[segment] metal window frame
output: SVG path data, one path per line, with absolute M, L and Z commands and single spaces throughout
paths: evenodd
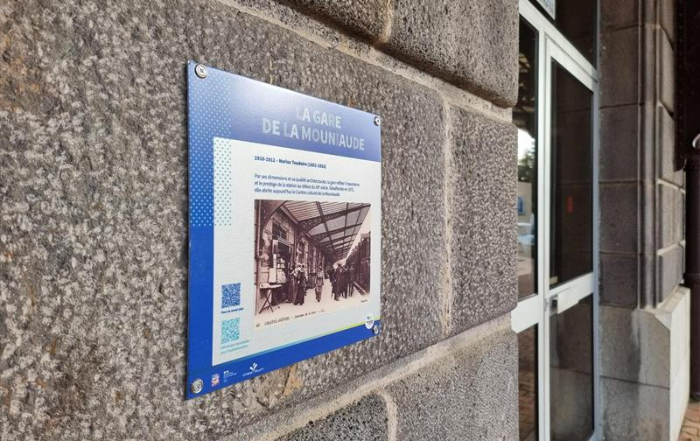
M 538 392 L 538 432 L 540 441 L 548 441 L 551 437 L 549 383 L 550 379 L 549 352 L 549 317 L 554 313 L 549 306 L 554 296 L 566 295 L 560 298 L 567 300 L 559 312 L 578 303 L 582 299 L 592 294 L 593 364 L 593 412 L 594 430 L 590 440 L 599 440 L 601 431 L 600 369 L 599 348 L 600 339 L 599 314 L 599 237 L 600 233 L 599 184 L 599 72 L 563 35 L 550 21 L 527 0 L 519 0 L 520 15 L 537 33 L 537 149 L 537 192 L 538 204 L 536 216 L 537 221 L 537 293 L 520 301 L 517 308 L 511 313 L 512 327 L 516 333 L 537 324 Z M 592 92 L 592 166 L 593 208 L 592 213 L 593 235 L 593 271 L 554 288 L 549 289 L 549 229 L 551 210 L 551 95 L 552 64 L 554 60 Z M 597 2 L 598 14 L 596 44 L 599 45 L 599 2 Z

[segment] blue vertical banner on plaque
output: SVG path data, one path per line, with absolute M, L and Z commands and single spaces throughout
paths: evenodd
M 192 62 L 188 63 L 189 233 L 188 354 L 186 398 L 190 399 L 378 334 L 380 325 L 381 161 L 380 121 L 378 116 Z

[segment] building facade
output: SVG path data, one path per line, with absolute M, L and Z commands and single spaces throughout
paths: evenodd
M 677 440 L 690 392 L 690 292 L 682 285 L 685 250 L 685 177 L 676 142 L 674 52 L 677 46 L 674 0 L 495 0 L 199 0 L 16 2 L 3 0 L 0 9 L 0 440 L 333 440 Z M 290 308 L 289 273 L 299 264 L 307 268 L 306 280 L 339 262 L 355 264 L 358 289 L 368 285 L 360 275 L 371 236 L 382 238 L 382 334 L 193 400 L 185 401 L 187 318 L 187 142 L 186 61 L 201 63 L 382 116 L 382 231 L 360 231 L 362 207 L 306 207 L 261 201 L 256 207 L 257 310 L 267 318 L 279 302 Z

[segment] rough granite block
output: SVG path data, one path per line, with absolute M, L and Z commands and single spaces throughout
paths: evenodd
M 627 104 L 636 104 L 640 101 L 639 78 L 639 30 L 636 26 L 601 34 L 600 97 L 601 107 L 616 106 Z
M 681 191 L 673 187 L 663 184 L 657 184 L 658 193 L 657 228 L 657 248 L 664 248 L 677 243 L 683 239 L 684 210 L 683 205 L 683 197 Z
M 638 23 L 639 17 L 639 2 L 636 0 L 600 0 L 601 22 L 601 26 L 603 31 L 630 26 Z
M 659 100 L 669 112 L 673 113 L 675 105 L 675 63 L 674 52 L 668 37 L 666 33 L 661 30 L 657 30 L 658 42 L 660 49 L 660 58 L 658 61 L 659 74 L 658 79 Z
M 380 37 L 384 29 L 388 16 L 387 7 L 389 3 L 385 0 L 281 0 L 309 14 L 331 22 L 350 32 L 369 40 L 375 40 Z
M 396 405 L 398 423 L 396 439 L 404 441 L 419 440 L 473 441 L 492 440 L 514 440 L 518 438 L 518 383 L 517 336 L 507 329 L 497 333 L 467 348 L 462 349 L 447 357 L 440 359 L 418 372 L 391 385 L 388 390 Z
M 675 0 L 658 0 L 659 16 L 659 23 L 663 29 L 666 33 L 671 42 L 675 41 Z
M 639 178 L 639 169 L 638 165 L 640 153 L 639 139 L 640 135 L 639 118 L 640 108 L 637 104 L 610 108 L 604 108 L 600 110 L 600 182 L 632 181 Z
M 653 258 L 635 254 L 601 253 L 600 258 L 600 298 L 602 304 L 611 305 L 623 306 L 632 308 L 637 306 L 639 302 L 639 292 L 640 274 L 641 270 L 639 262 L 640 259 L 648 259 L 653 261 Z
M 602 252 L 629 253 L 638 253 L 638 220 L 639 213 L 638 194 L 640 190 L 639 185 L 634 183 L 616 183 L 614 184 L 600 184 L 600 193 L 601 218 L 600 227 L 600 246 Z
M 515 209 L 517 176 L 517 144 L 515 127 L 473 114 L 458 108 L 450 108 L 450 152 L 449 159 L 451 170 L 448 195 L 451 257 L 450 275 L 453 292 L 452 315 L 452 332 L 456 333 L 503 314 L 514 308 L 517 302 L 517 277 L 516 270 L 517 248 L 517 213 Z
M 317 45 L 296 34 L 217 1 L 187 0 L 50 2 L 33 0 L 0 5 L 3 61 L 0 65 L 0 207 L 0 343 L 4 353 L 0 363 L 0 439 L 8 440 L 144 439 L 207 440 L 233 433 L 239 427 L 433 343 L 441 337 L 444 318 L 439 285 L 446 264 L 443 177 L 445 143 L 441 100 L 434 92 L 340 52 Z M 187 168 L 185 64 L 189 59 L 382 115 L 383 169 L 383 331 L 378 337 L 185 403 L 187 264 Z
M 662 106 L 656 108 L 658 132 L 657 144 L 659 159 L 660 178 L 679 186 L 683 185 L 684 174 L 682 170 L 676 170 L 676 161 L 675 128 L 674 120 Z
M 657 298 L 658 302 L 662 302 L 669 297 L 677 286 L 679 285 L 683 275 L 684 257 L 683 248 L 680 246 L 673 246 L 660 253 L 657 257 L 657 271 L 658 287 Z
M 467 0 L 456 2 L 448 0 L 423 1 L 419 0 L 396 0 L 391 32 L 385 47 L 390 52 L 440 76 L 444 77 L 474 93 L 505 107 L 512 107 L 517 101 L 518 68 L 518 5 L 516 1 L 502 0 L 491 1 Z
M 602 417 L 602 439 L 613 441 L 654 441 L 671 440 L 669 433 L 669 417 L 667 411 L 669 407 L 669 389 L 603 377 L 601 377 Z
M 601 331 L 605 338 L 601 339 L 601 375 L 631 382 L 638 382 L 661 387 L 669 387 L 670 372 L 669 368 L 670 330 L 651 312 L 634 308 L 603 306 L 600 308 L 601 320 Z
M 287 435 L 277 439 L 277 441 L 345 441 L 349 440 L 384 441 L 388 439 L 387 420 L 388 420 L 386 404 L 379 396 L 373 394 L 363 398 L 359 401 L 337 411 L 322 420 L 310 421 L 305 427 L 298 429 Z

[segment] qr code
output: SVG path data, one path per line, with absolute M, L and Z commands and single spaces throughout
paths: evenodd
M 234 283 L 222 285 L 222 309 L 240 306 L 240 293 L 241 283 Z
M 224 321 L 222 323 L 221 343 L 224 344 L 232 342 L 238 340 L 240 336 L 240 331 L 239 326 L 240 322 L 240 318 L 237 318 Z

